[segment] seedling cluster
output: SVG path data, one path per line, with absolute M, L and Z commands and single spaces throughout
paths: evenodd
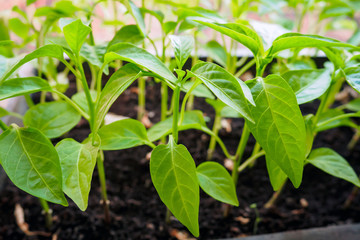
M 119 6 L 126 8 L 126 13 L 136 24 L 123 24 L 116 18 L 113 22 L 115 35 L 112 40 L 98 45 L 93 38 L 92 23 L 96 6 L 106 1 L 100 1 L 76 6 L 70 1 L 58 1 L 52 6 L 38 8 L 33 16 L 15 6 L 13 10 L 18 16 L 0 24 L 4 37 L 0 42 L 1 63 L 0 101 L 24 95 L 29 107 L 23 117 L 0 108 L 0 116 L 13 115 L 23 120 L 23 127 L 15 124 L 8 125 L 0 120 L 0 162 L 10 180 L 19 188 L 39 199 L 47 215 L 47 223 L 51 225 L 51 214 L 47 201 L 68 207 L 68 197 L 84 212 L 87 208 L 93 173 L 96 165 L 101 185 L 105 222 L 110 223 L 111 201 L 107 195 L 103 151 L 121 150 L 146 145 L 152 148 L 150 163 L 151 180 L 161 199 L 171 213 L 195 236 L 199 236 L 199 216 L 200 188 L 216 200 L 235 206 L 239 205 L 236 189 L 239 173 L 254 165 L 264 155 L 270 181 L 274 191 L 281 190 L 288 178 L 296 189 L 301 185 L 304 166 L 311 164 L 329 174 L 360 186 L 360 179 L 345 159 L 330 148 L 312 148 L 318 132 L 345 126 L 357 130 L 351 145 L 356 143 L 360 129 L 353 118 L 360 117 L 360 103 L 357 99 L 334 108 L 335 97 L 345 83 L 360 93 L 359 36 L 357 29 L 347 43 L 321 36 L 288 31 L 273 38 L 258 30 L 246 17 L 248 12 L 263 9 L 265 1 L 233 1 L 227 6 L 222 6 L 222 1 L 215 1 L 214 9 L 204 8 L 198 3 L 194 6 L 166 1 L 154 1 L 153 10 L 142 2 L 141 7 L 129 0 L 111 1 L 116 15 Z M 300 31 L 304 16 L 326 2 L 320 16 L 321 21 L 341 17 L 339 5 L 347 11 L 348 21 L 354 21 L 355 9 L 360 9 L 356 1 L 288 1 L 288 9 L 303 9 L 292 27 Z M 139 109 L 138 119 L 124 119 L 105 125 L 104 118 L 115 101 L 134 81 L 138 81 Z M 200 130 L 211 137 L 208 151 L 208 159 L 197 165 L 185 145 L 179 143 L 179 132 L 191 129 Z M 145 87 L 148 78 L 154 78 L 161 86 L 161 120 L 148 130 L 141 121 L 146 111 Z M 233 155 L 218 135 L 222 118 L 243 118 L 244 124 L 236 151 Z M 82 143 L 70 138 L 64 138 L 54 146 L 51 140 L 62 136 L 73 129 L 82 118 L 89 122 L 90 134 Z M 194 97 L 203 97 L 215 110 L 214 125 L 209 128 L 201 111 L 193 109 Z M 309 48 L 324 53 L 329 60 L 323 68 L 317 68 L 311 58 L 302 54 L 301 50 Z M 211 160 L 216 145 L 220 146 L 226 158 L 233 162 L 231 175 L 224 166 Z M 21 78 L 16 74 L 19 67 L 36 59 L 38 76 Z M 316 114 L 303 115 L 299 106 L 316 100 L 320 102 Z M 71 97 L 64 94 L 69 85 L 67 74 L 75 75 L 77 93 Z M 161 28 L 161 39 L 152 39 L 148 33 L 152 21 L 157 21 Z M 251 134 L 256 140 L 251 156 L 244 160 L 244 152 Z M 252 59 L 238 58 L 236 51 L 240 45 L 246 48 L 252 53 Z M 34 43 L 37 48 L 21 58 L 14 58 L 16 52 Z M 256 70 L 253 79 L 243 81 L 238 78 L 252 67 Z M 222 8 L 230 9 L 233 16 L 223 17 L 217 11 Z M 208 57 L 206 61 L 199 61 L 199 51 L 203 47 Z M 35 105 L 31 94 L 41 92 L 40 102 Z M 200 45 L 201 35 L 213 35 L 204 45 Z M 116 69 L 103 86 L 103 76 L 109 74 L 109 68 Z M 10 32 L 22 40 L 20 44 L 10 40 Z M 87 79 L 84 65 L 89 66 L 91 78 Z M 34 20 L 42 22 L 40 29 L 33 25 Z M 65 65 L 65 70 L 58 72 L 58 63 Z M 184 67 L 190 58 L 192 64 L 190 68 Z M 173 20 L 168 20 L 166 11 L 170 12 Z M 172 91 L 171 104 L 168 97 Z M 37 1 L 26 1 L 30 5 Z M 47 95 L 53 101 L 46 101 Z M 228 206 L 225 215 L 231 210 Z M 286 18 L 278 13 L 278 17 Z

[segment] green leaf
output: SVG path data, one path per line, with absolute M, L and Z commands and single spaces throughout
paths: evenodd
M 82 110 L 88 114 L 90 114 L 89 107 L 87 100 L 86 95 L 84 91 L 82 91 L 73 95 L 71 98 L 77 105 L 79 105 Z M 90 90 L 90 94 L 93 101 L 94 102 L 96 102 L 97 96 L 97 91 L 93 90 Z
M 345 69 L 346 80 L 351 87 L 359 93 L 360 93 L 360 68 L 358 67 L 352 67 Z
M 61 46 L 53 44 L 49 44 L 39 48 L 32 52 L 28 54 L 17 63 L 11 68 L 1 77 L 0 82 L 0 83 L 7 79 L 13 72 L 26 63 L 34 59 L 42 57 L 52 57 L 60 60 L 61 61 L 65 61 L 63 57 L 63 49 Z
M 201 163 L 197 168 L 197 176 L 200 187 L 209 195 L 215 199 L 219 201 L 233 205 L 238 206 L 239 204 L 236 193 L 236 189 L 232 178 L 226 169 L 220 164 L 216 162 L 208 162 Z
M 131 43 L 135 45 L 137 45 L 141 44 L 144 40 L 145 38 L 141 31 L 139 30 L 138 26 L 134 25 L 125 25 L 118 31 L 116 33 L 112 40 L 109 42 L 108 47 L 109 48 L 113 45 L 118 44 L 116 43 L 126 42 Z
M 51 102 L 47 103 L 39 104 L 29 109 L 24 116 L 24 125 L 40 130 L 46 137 L 50 138 L 54 138 L 59 137 L 70 130 L 77 125 L 81 118 L 81 116 L 69 103 L 65 102 Z
M 144 37 L 145 36 L 147 35 L 146 30 L 145 22 L 142 14 L 139 8 L 130 0 L 125 0 L 124 3 L 130 13 L 134 18 L 136 22 L 138 27 L 141 31 Z
M 275 166 L 272 162 L 276 163 L 281 169 L 290 179 L 293 183 L 295 187 L 299 187 L 302 179 L 303 166 L 306 152 L 306 134 L 304 121 L 296 100 L 296 97 L 291 88 L 284 79 L 277 75 L 270 75 L 264 79 L 259 77 L 253 80 L 247 81 L 255 100 L 256 107 L 250 106 L 250 111 L 255 121 L 255 124 L 247 121 L 249 128 L 254 136 L 266 153 L 266 159 L 271 182 L 274 188 L 279 185 L 277 178 L 271 168 Z
M 91 181 L 95 166 L 98 148 L 94 146 L 90 142 L 83 144 L 79 143 L 72 139 L 67 138 L 62 140 L 56 145 L 56 149 L 59 155 L 62 172 L 62 182 L 63 190 L 67 196 L 71 198 L 82 211 L 85 211 L 88 205 L 88 198 L 91 186 Z
M 312 151 L 309 157 L 306 162 L 311 164 L 325 172 L 331 175 L 345 180 L 350 182 L 359 187 L 360 187 L 360 181 L 357 175 L 353 169 L 345 159 L 337 153 L 331 149 L 327 148 L 319 148 Z
M 331 81 L 331 77 L 329 71 L 325 70 L 317 70 L 309 69 L 307 70 L 299 70 L 289 71 L 281 75 L 288 83 L 296 95 L 297 101 L 299 105 L 305 103 L 309 102 L 322 96 L 330 86 Z
M 79 54 L 81 48 L 87 37 L 91 31 L 91 28 L 83 24 L 81 20 L 79 19 L 78 19 L 65 26 L 63 29 L 64 36 L 69 46 L 74 53 L 75 54 Z
M 80 51 L 80 55 L 93 65 L 98 67 L 101 68 L 103 63 L 102 60 L 103 57 L 106 51 L 106 50 L 105 46 L 97 45 L 93 46 L 86 43 L 84 43 L 81 48 Z
M 95 107 L 96 118 L 93 132 L 97 132 L 100 127 L 102 123 L 104 118 L 111 106 L 120 95 L 124 91 L 141 75 L 141 71 L 136 65 L 132 64 L 127 64 L 122 67 L 113 74 L 110 78 L 106 84 L 99 97 Z
M 249 27 L 243 24 L 237 23 L 230 23 L 226 24 L 212 23 L 198 20 L 194 20 L 197 22 L 201 24 L 211 28 L 221 33 L 226 35 L 247 47 L 254 55 L 255 56 L 261 55 L 263 51 L 263 47 L 262 42 L 256 32 L 254 31 Z
M 5 109 L 1 107 L 0 108 L 0 118 L 1 118 L 10 114 L 10 112 Z
M 189 36 L 182 36 L 170 35 L 169 37 L 171 41 L 172 47 L 174 48 L 175 56 L 178 68 L 178 69 L 182 69 L 182 68 L 186 62 L 190 55 L 194 47 L 194 38 Z
M 203 84 L 199 84 L 199 85 L 195 87 L 195 89 L 191 92 L 194 96 L 199 97 L 201 97 L 209 99 L 213 99 L 215 98 L 211 91 L 204 85 Z M 186 92 L 188 92 L 195 82 L 193 81 L 188 81 L 183 84 L 183 87 Z
M 145 50 L 134 45 L 127 43 L 119 43 L 112 46 L 108 49 L 108 53 L 105 56 L 105 62 L 108 63 L 114 60 L 118 59 L 134 63 L 140 66 L 145 68 L 159 76 L 159 78 L 164 79 L 173 84 L 176 85 L 178 81 L 174 75 L 160 60 Z
M 275 159 L 267 158 L 266 159 L 266 164 L 270 180 L 272 186 L 274 191 L 278 191 L 283 185 L 287 179 L 288 177 L 282 170 L 279 166 L 274 160 Z
M 201 130 L 206 128 L 207 130 L 206 124 L 201 111 L 188 111 L 184 113 L 184 118 L 182 124 L 178 126 L 178 130 L 180 131 L 192 129 L 196 129 Z M 150 128 L 147 132 L 147 135 L 150 141 L 153 142 L 159 139 L 164 136 L 169 135 L 172 131 L 172 124 L 173 118 L 171 115 L 170 117 L 162 121 L 157 123 Z
M 146 144 L 149 142 L 147 135 L 146 129 L 141 122 L 134 119 L 123 119 L 104 126 L 100 128 L 98 133 L 101 139 L 101 150 L 117 150 L 126 149 Z
M 38 77 L 28 77 L 26 78 L 16 78 L 8 80 L 0 84 L 0 100 L 2 100 L 22 95 L 29 94 L 41 91 L 48 91 L 52 90 L 48 83 L 44 80 Z
M 199 236 L 199 225 L 198 221 L 199 205 L 199 185 L 197 181 L 196 168 L 194 161 L 192 157 L 184 145 L 177 145 L 171 136 L 167 145 L 159 145 L 152 151 L 150 162 L 150 170 L 152 181 L 161 199 L 177 219 L 188 228 L 191 233 L 196 237 Z
M 62 190 L 62 174 L 58 155 L 52 143 L 38 130 L 31 128 L 20 128 L 13 124 L 10 128 L 0 135 L 0 161 L 5 171 L 12 182 L 18 187 L 24 191 L 32 195 L 43 199 L 47 201 L 67 206 L 68 204 Z
M 167 35 L 171 32 L 175 31 L 175 30 L 177 26 L 177 22 L 173 21 L 169 21 L 164 23 L 163 24 L 163 29 L 165 34 Z
M 13 18 L 9 20 L 9 28 L 18 36 L 23 39 L 25 39 L 29 37 L 30 26 L 24 23 L 18 18 Z
M 341 110 L 337 109 L 328 109 L 328 110 L 322 113 L 319 117 L 319 119 L 316 127 L 316 131 L 319 132 L 338 127 L 345 126 L 355 128 L 357 127 L 356 124 L 351 121 L 349 117 L 331 120 L 332 119 L 340 116 L 345 114 L 345 112 Z
M 355 99 L 351 101 L 344 105 L 345 108 L 352 111 L 357 112 L 359 112 L 360 110 L 360 98 L 356 98 L 358 99 Z
M 228 105 L 237 111 L 243 116 L 250 121 L 253 122 L 253 119 L 250 113 L 247 101 L 254 104 L 254 100 L 253 99 L 250 91 L 246 84 L 236 78 L 224 69 L 217 65 L 212 63 L 201 62 L 197 64 L 192 68 L 191 73 L 195 75 L 199 79 L 213 92 L 213 94 L 226 104 Z
M 31 4 L 36 2 L 38 0 L 26 0 L 26 4 L 27 6 L 31 5 Z
M 208 56 L 221 65 L 226 68 L 227 64 L 227 55 L 226 51 L 223 46 L 222 46 L 216 41 L 214 40 L 210 40 L 212 41 L 207 42 L 205 46 L 205 50 L 207 51 Z
M 286 49 L 297 48 L 301 48 L 314 47 L 318 48 L 325 47 L 340 47 L 357 48 L 350 44 L 346 43 L 330 38 L 320 36 L 316 35 L 312 35 L 296 33 L 287 33 L 282 35 L 275 39 L 272 46 L 269 50 L 269 56 L 273 55 L 278 52 Z

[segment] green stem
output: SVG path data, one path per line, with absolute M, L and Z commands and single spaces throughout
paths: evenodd
M 260 151 L 261 147 L 259 143 L 257 142 L 256 142 L 252 153 L 251 156 L 251 157 L 255 155 Z M 249 165 L 251 167 L 253 167 L 255 165 L 256 161 L 256 160 Z
M 145 104 L 146 104 L 145 100 L 146 82 L 145 78 L 143 77 L 142 77 L 138 79 L 138 111 L 137 118 L 140 122 L 141 121 L 145 114 Z
M 185 95 L 183 100 L 182 103 L 180 116 L 179 125 L 181 125 L 183 121 L 184 117 L 185 110 L 186 104 L 188 100 L 191 96 L 194 96 L 191 94 L 194 89 L 200 84 L 201 84 L 201 80 L 196 80 L 196 81 Z
M 90 125 L 90 129 L 92 130 L 94 126 L 95 118 L 95 106 L 91 96 L 89 87 L 87 83 L 83 67 L 79 56 L 76 57 L 77 61 L 77 65 L 79 70 L 80 70 L 81 76 L 81 80 L 84 90 L 88 104 L 89 108 L 90 117 L 89 121 Z
M 91 64 L 89 64 L 91 75 L 91 84 L 90 89 L 92 90 L 96 89 L 95 88 L 97 77 L 97 72 L 95 66 Z
M 65 95 L 62 93 L 56 90 L 53 90 L 53 92 L 60 96 L 62 98 L 67 102 L 77 111 L 87 120 L 89 121 L 90 117 L 87 113 L 82 110 L 81 107 L 80 107 L 73 101 Z
M 104 166 L 104 156 L 102 151 L 100 151 L 97 157 L 97 165 L 99 177 L 100 184 L 101 188 L 102 202 L 104 210 L 104 217 L 105 223 L 110 224 L 111 220 L 109 207 L 110 203 L 108 199 L 107 192 L 106 184 L 106 180 Z
M 322 124 L 317 124 L 317 128 L 321 128 L 321 127 L 326 125 L 334 121 L 336 121 L 340 119 L 352 117 L 360 117 L 360 115 L 356 113 L 346 113 L 348 114 L 344 114 L 334 117 L 323 122 L 320 123 Z
M 161 81 L 161 121 L 163 121 L 167 118 L 168 104 L 168 89 L 167 85 L 165 81 Z M 166 137 L 162 137 L 164 138 L 161 138 L 161 142 L 164 143 L 166 142 Z
M 285 185 L 287 181 L 286 179 L 283 184 L 281 186 L 278 191 L 274 192 L 272 196 L 267 203 L 265 203 L 264 207 L 265 209 L 269 209 L 269 208 L 273 207 L 282 191 L 283 191 Z
M 235 77 L 239 77 L 243 75 L 249 68 L 253 66 L 256 62 L 255 58 L 251 60 L 246 64 L 236 73 L 235 72 Z
M 9 127 L 0 119 L 0 128 L 4 131 L 8 130 Z
M 221 118 L 222 120 L 221 113 L 218 111 L 215 112 L 215 117 L 213 125 L 212 132 L 217 136 L 219 131 L 221 128 Z M 207 153 L 207 160 L 209 160 L 212 158 L 214 150 L 215 150 L 216 144 L 216 138 L 213 136 L 211 136 L 211 137 Z
M 41 198 L 39 198 L 39 200 L 43 210 L 43 214 L 45 215 L 45 222 L 46 228 L 50 230 L 52 226 L 53 222 L 52 221 L 52 210 L 50 209 L 48 204 L 47 201 Z
M 252 164 L 260 157 L 264 155 L 265 155 L 265 151 L 260 151 L 262 152 L 258 152 L 258 153 L 253 155 L 246 160 L 238 167 L 238 171 L 239 173 L 243 171 L 244 169 Z
M 173 129 L 172 133 L 174 138 L 175 143 L 179 142 L 178 141 L 178 120 L 179 110 L 180 92 L 180 88 L 181 87 L 177 86 L 174 91 L 173 111 L 173 123 L 172 127 Z
M 46 97 L 46 91 L 42 91 L 40 97 L 40 103 L 45 103 Z
M 245 122 L 244 125 L 240 141 L 234 158 L 235 162 L 234 161 L 234 166 L 232 172 L 232 176 L 235 186 L 237 186 L 238 177 L 239 173 L 238 169 L 241 162 L 242 157 L 244 153 L 246 145 L 247 145 L 248 139 L 250 135 L 250 131 Z

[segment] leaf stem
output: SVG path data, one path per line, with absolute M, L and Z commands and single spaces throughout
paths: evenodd
M 140 77 L 138 80 L 138 109 L 137 118 L 140 122 L 141 121 L 145 114 L 145 106 L 146 102 L 145 97 L 146 86 L 146 82 L 144 77 Z
M 89 115 L 85 112 L 73 101 L 64 94 L 56 90 L 53 90 L 53 92 L 60 96 L 62 98 L 67 102 L 76 110 L 87 120 L 91 119 L 90 118 Z
M 221 112 L 216 110 L 215 112 L 215 116 L 213 126 L 212 132 L 217 136 L 219 131 L 221 128 L 221 121 L 222 117 L 221 116 Z M 209 160 L 212 158 L 214 150 L 215 150 L 216 144 L 216 138 L 213 136 L 212 135 L 210 141 L 209 146 L 207 152 L 207 160 Z
M 328 124 L 334 121 L 339 120 L 344 118 L 355 117 L 360 117 L 360 114 L 356 113 L 346 113 L 348 114 L 343 114 L 332 118 L 320 123 L 319 125 L 318 123 L 316 127 L 319 128 Z
M 244 153 L 245 148 L 247 144 L 249 136 L 250 136 L 250 131 L 245 121 L 244 125 L 240 141 L 234 158 L 235 162 L 234 161 L 234 166 L 232 172 L 232 176 L 235 186 L 237 186 L 238 177 L 239 173 L 238 169 L 240 165 L 241 160 Z
M 286 184 L 287 180 L 284 181 L 284 182 L 278 190 L 279 191 L 274 192 L 272 196 L 267 203 L 265 203 L 264 207 L 265 209 L 269 209 L 269 208 L 273 207 L 282 191 L 283 191 L 284 187 Z
M 182 102 L 180 117 L 179 124 L 180 125 L 182 124 L 184 117 L 185 109 L 187 100 L 188 100 L 191 95 L 191 93 L 201 82 L 202 81 L 197 79 L 189 90 L 185 95 Z
M 99 177 L 100 184 L 101 188 L 102 202 L 104 210 L 104 217 L 105 223 L 110 224 L 111 220 L 109 207 L 110 203 L 108 199 L 107 192 L 106 184 L 106 180 L 104 166 L 104 156 L 102 151 L 101 150 L 98 154 L 97 159 L 97 166 Z
M 263 150 L 253 155 L 246 160 L 238 167 L 238 171 L 239 173 L 244 170 L 244 169 L 250 165 L 260 157 L 264 155 L 265 155 L 265 151 Z
M 255 58 L 251 60 L 246 64 L 236 73 L 235 74 L 234 76 L 238 78 L 243 75 L 246 71 L 256 63 L 256 59 Z
M 168 89 L 167 85 L 165 81 L 161 81 L 161 121 L 163 121 L 167 118 L 168 104 Z M 166 137 L 162 137 L 164 138 L 161 138 L 161 142 L 164 143 L 166 142 Z

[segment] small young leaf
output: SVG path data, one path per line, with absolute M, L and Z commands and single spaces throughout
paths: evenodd
M 176 85 L 178 81 L 174 75 L 160 60 L 145 50 L 141 48 L 139 48 L 134 45 L 127 43 L 119 43 L 112 46 L 108 49 L 108 53 L 105 56 L 105 62 L 108 63 L 114 60 L 118 59 L 127 61 L 133 63 L 137 64 L 145 68 L 158 75 L 160 79 L 165 79 L 171 83 Z
M 103 63 L 102 60 L 103 57 L 106 51 L 106 47 L 101 45 L 97 45 L 93 46 L 86 43 L 84 43 L 81 48 L 80 51 L 80 55 L 93 65 L 98 67 L 101 68 Z
M 235 23 L 224 24 L 212 23 L 203 21 L 195 20 L 197 22 L 201 24 L 211 28 L 217 31 L 230 37 L 238 42 L 242 44 L 246 47 L 256 56 L 259 54 L 262 54 L 263 50 L 263 46 L 259 36 L 258 37 L 257 33 L 247 26 L 243 24 Z
M 288 82 L 290 86 L 296 94 L 297 101 L 299 105 L 305 103 L 309 102 L 322 96 L 330 86 L 331 81 L 331 77 L 329 72 L 325 70 L 317 70 L 309 69 L 307 70 L 299 70 L 289 71 L 281 75 Z
M 10 114 L 10 112 L 9 112 L 5 109 L 1 107 L 0 108 L 0 118 L 1 118 Z
M 311 164 L 325 172 L 331 175 L 345 180 L 350 182 L 359 187 L 360 187 L 360 181 L 357 175 L 353 169 L 345 159 L 337 153 L 331 149 L 327 148 L 319 148 L 312 151 L 306 162 Z
M 236 189 L 232 178 L 226 169 L 220 164 L 216 162 L 204 162 L 197 167 L 197 176 L 200 187 L 209 195 L 215 199 L 219 201 L 233 205 L 238 206 L 239 204 L 236 193 Z
M 191 73 L 195 75 L 199 79 L 222 101 L 237 111 L 250 121 L 253 122 L 253 119 L 250 113 L 247 102 L 248 101 L 253 104 L 255 104 L 250 91 L 246 84 L 241 81 L 237 79 L 224 69 L 217 65 L 212 63 L 201 62 L 197 64 L 192 68 Z
M 65 133 L 71 130 L 81 120 L 81 116 L 69 103 L 65 102 L 51 102 L 47 103 L 39 104 L 29 109 L 24 116 L 24 125 L 40 130 L 46 137 L 50 138 L 54 138 L 59 137 Z
M 47 201 L 67 206 L 68 204 L 62 190 L 62 174 L 58 155 L 52 143 L 39 131 L 33 128 L 20 128 L 13 124 L 10 128 L 0 135 L 0 162 L 12 182 L 18 187 L 24 191 L 32 195 L 43 199 Z
M 65 38 L 69 46 L 74 53 L 75 54 L 79 54 L 81 47 L 85 41 L 90 32 L 91 32 L 91 28 L 83 24 L 81 20 L 77 19 L 64 27 L 63 30 Z
M 97 132 L 101 125 L 106 114 L 111 106 L 120 95 L 126 88 L 130 86 L 132 82 L 133 82 L 141 75 L 141 71 L 136 65 L 132 64 L 127 64 L 122 67 L 113 74 L 106 84 L 100 95 L 95 107 L 96 118 L 95 122 L 95 126 L 93 132 Z
M 250 106 L 250 110 L 256 124 L 247 121 L 249 128 L 254 136 L 266 153 L 266 160 L 276 163 L 281 169 L 290 179 L 293 183 L 295 187 L 299 187 L 302 179 L 302 175 L 306 151 L 306 134 L 304 121 L 296 100 L 296 97 L 291 88 L 284 79 L 277 75 L 270 75 L 265 78 L 257 78 L 253 80 L 247 81 L 255 100 L 256 107 Z M 274 188 L 275 188 L 274 180 L 277 176 L 269 175 Z M 268 169 L 275 164 L 267 163 Z M 275 172 L 270 169 L 269 174 Z
M 171 35 L 169 36 L 170 40 L 175 52 L 175 56 L 178 68 L 178 69 L 182 69 L 182 68 L 186 62 L 189 57 L 194 46 L 194 41 L 193 37 L 187 36 L 181 36 Z
M 104 126 L 100 128 L 98 133 L 101 139 L 101 150 L 118 150 L 131 148 L 137 146 L 143 145 L 149 142 L 147 135 L 146 129 L 141 122 L 134 119 L 123 119 Z
M 358 67 L 350 67 L 345 70 L 346 78 L 346 80 L 351 87 L 359 93 L 360 93 L 360 68 Z
M 287 33 L 282 35 L 275 39 L 272 46 L 269 50 L 269 55 L 273 55 L 280 51 L 287 49 L 296 48 L 317 47 L 315 48 L 328 47 L 340 47 L 357 48 L 350 44 L 346 43 L 330 38 L 320 36 L 316 35 L 311 35 L 296 33 Z
M 197 181 L 196 168 L 194 161 L 192 157 L 184 145 L 177 145 L 171 136 L 167 145 L 159 145 L 152 151 L 150 162 L 150 170 L 152 181 L 161 199 L 177 219 L 188 228 L 191 233 L 196 237 L 199 235 L 199 225 L 198 221 L 199 205 L 199 185 Z
M 358 99 L 355 99 L 351 101 L 344 105 L 345 108 L 352 111 L 357 112 L 359 112 L 360 110 L 360 98 L 356 98 Z
M 206 43 L 208 44 L 205 45 L 205 49 L 207 52 L 209 57 L 213 59 L 216 62 L 225 67 L 227 66 L 227 55 L 226 51 L 223 46 L 220 45 L 217 41 L 213 40 L 210 41 Z
M 113 45 L 118 44 L 116 43 L 127 42 L 136 45 L 137 45 L 141 44 L 144 40 L 145 39 L 144 35 L 140 32 L 139 28 L 135 25 L 125 25 L 118 31 L 117 32 L 113 38 L 109 43 L 107 48 L 109 48 Z
M 138 27 L 141 31 L 143 36 L 145 36 L 147 35 L 146 31 L 145 22 L 142 14 L 139 8 L 130 0 L 125 0 L 124 3 L 128 10 L 134 18 L 136 22 Z
M 8 80 L 2 83 L 0 83 L 0 100 L 2 100 L 22 95 L 29 94 L 41 91 L 48 91 L 52 90 L 48 83 L 44 80 L 38 77 L 29 77 L 25 78 L 16 78 Z
M 96 162 L 96 159 L 98 151 L 97 147 L 92 146 L 91 142 L 84 144 L 79 143 L 72 139 L 67 138 L 62 140 L 56 145 L 56 149 L 59 155 L 62 172 L 62 182 L 63 190 L 67 196 L 71 198 L 82 211 L 85 211 L 88 205 L 88 198 L 90 190 L 92 177 Z

